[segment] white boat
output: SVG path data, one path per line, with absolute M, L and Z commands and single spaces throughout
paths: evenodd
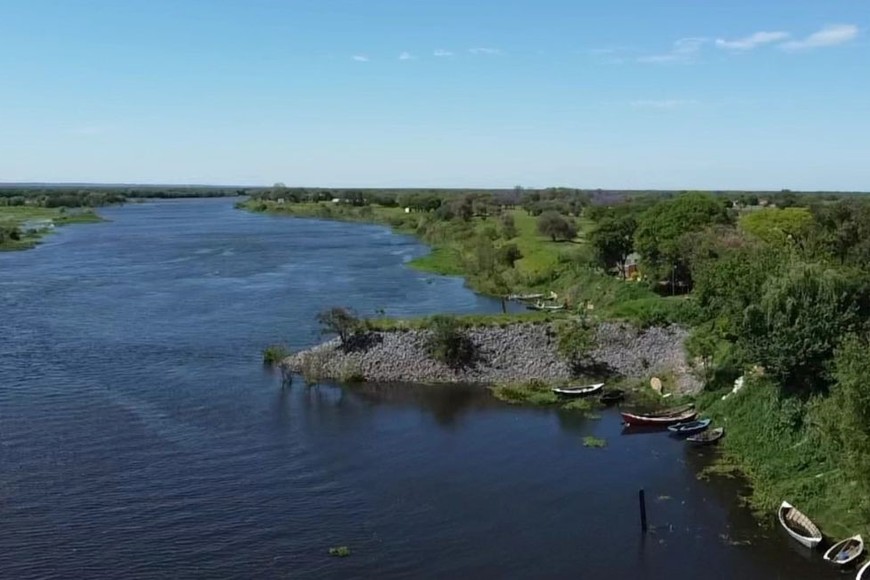
M 778 511 L 778 517 L 781 524 L 790 536 L 806 547 L 812 549 L 818 546 L 822 539 L 822 535 L 819 529 L 809 518 L 786 501 L 783 501 Z
M 553 388 L 552 391 L 557 394 L 568 396 L 585 396 L 595 394 L 602 390 L 605 383 L 599 383 L 580 387 Z
M 864 543 L 861 535 L 857 535 L 845 539 L 833 545 L 823 556 L 824 560 L 828 561 L 837 566 L 843 567 L 852 563 L 860 557 L 864 550 Z
M 859 569 L 856 576 L 856 580 L 870 580 L 870 572 L 867 571 L 870 570 L 870 559 Z

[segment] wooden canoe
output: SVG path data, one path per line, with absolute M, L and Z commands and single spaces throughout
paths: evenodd
M 640 413 L 620 412 L 625 423 L 632 426 L 661 426 L 663 427 L 679 423 L 693 420 L 697 415 L 692 404 L 657 412 L 638 414 Z
M 600 392 L 604 386 L 604 382 L 580 387 L 552 388 L 552 391 L 558 395 L 569 396 L 588 396 Z
M 812 549 L 818 546 L 822 539 L 822 535 L 819 529 L 809 518 L 786 501 L 783 501 L 778 511 L 778 517 L 781 524 L 788 534 L 797 541 L 806 547 Z
M 864 550 L 864 543 L 861 535 L 857 535 L 845 539 L 833 545 L 823 556 L 824 560 L 828 561 L 839 567 L 844 567 L 854 562 L 860 557 Z
M 721 427 L 693 435 L 687 437 L 686 441 L 695 446 L 699 446 L 710 445 L 716 442 L 724 436 L 724 428 Z
M 867 561 L 859 570 L 856 576 L 856 580 L 870 580 L 870 561 Z
M 668 431 L 675 435 L 687 436 L 699 433 L 705 431 L 709 426 L 712 421 L 709 419 L 705 419 L 701 420 L 698 420 L 676 424 L 668 427 Z

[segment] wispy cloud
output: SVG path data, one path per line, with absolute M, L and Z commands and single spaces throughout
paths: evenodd
M 497 48 L 479 47 L 469 49 L 469 52 L 476 55 L 499 55 L 504 54 L 502 50 Z
M 365 55 L 354 55 L 350 58 L 355 61 L 360 62 L 369 62 L 369 57 Z
M 787 32 L 781 31 L 759 31 L 749 36 L 733 40 L 719 39 L 715 40 L 715 45 L 720 48 L 732 50 L 742 50 L 740 51 L 750 50 L 762 45 L 783 41 L 791 35 Z
M 406 51 L 403 52 L 398 55 L 398 60 L 402 60 L 404 61 L 409 60 L 413 60 L 415 57 L 410 53 Z
M 779 45 L 783 50 L 790 51 L 810 50 L 811 49 L 839 45 L 850 41 L 857 37 L 859 30 L 857 26 L 849 24 L 835 24 L 823 27 L 822 29 L 802 39 L 783 43 Z
M 710 39 L 698 37 L 686 37 L 678 40 L 674 42 L 669 52 L 660 54 L 647 55 L 638 57 L 637 61 L 642 63 L 663 64 L 673 63 L 676 64 L 686 64 L 694 61 L 702 46 L 707 43 Z
M 642 109 L 668 110 L 697 105 L 698 101 L 691 99 L 661 99 L 657 100 L 636 100 L 631 102 L 631 106 L 635 108 Z
M 433 56 L 438 57 L 450 57 L 454 55 L 454 53 L 450 51 L 442 49 L 438 49 L 433 52 Z

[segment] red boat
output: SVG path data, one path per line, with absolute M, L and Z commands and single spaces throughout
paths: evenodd
M 692 421 L 697 415 L 693 404 L 688 404 L 683 406 L 652 413 L 637 414 L 626 412 L 621 412 L 622 418 L 627 425 L 636 426 L 666 426 L 671 425 L 685 421 Z

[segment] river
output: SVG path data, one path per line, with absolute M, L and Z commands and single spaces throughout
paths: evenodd
M 427 248 L 384 227 L 258 215 L 235 210 L 231 199 L 151 202 L 101 209 L 108 222 L 61 227 L 35 250 L 0 255 L 0 578 L 268 578 L 435 577 L 648 578 L 822 578 L 839 576 L 803 554 L 776 529 L 762 530 L 737 500 L 739 484 L 727 481 L 699 482 L 695 474 L 711 457 L 660 434 L 622 435 L 617 413 L 608 410 L 596 421 L 557 411 L 509 407 L 477 387 L 410 387 L 374 385 L 349 390 L 333 385 L 282 388 L 278 377 L 260 365 L 261 348 L 276 341 L 299 349 L 320 340 L 313 314 L 329 306 L 346 305 L 368 315 L 382 308 L 391 316 L 499 311 L 500 303 L 469 292 L 459 279 L 418 273 L 403 265 Z M 640 534 L 637 501 L 638 489 L 646 488 L 651 531 Z M 583 447 L 587 434 L 606 439 L 604 450 Z M 328 548 L 343 544 L 352 550 L 348 558 L 330 557 Z

